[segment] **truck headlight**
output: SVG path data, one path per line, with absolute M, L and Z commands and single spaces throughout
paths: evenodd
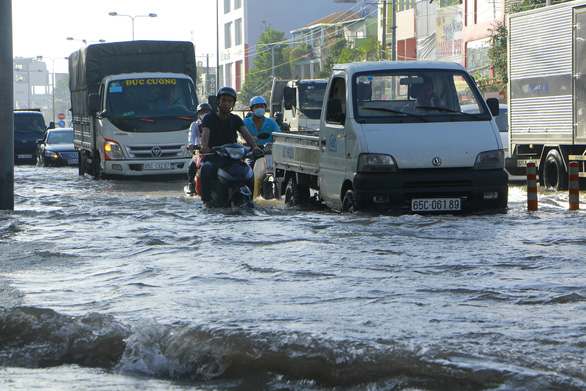
M 504 169 L 504 150 L 494 150 L 480 153 L 477 157 L 474 166 L 474 170 L 479 170 Z
M 357 172 L 366 172 L 377 173 L 394 172 L 398 171 L 396 163 L 394 159 L 391 155 L 381 154 L 361 154 L 358 159 Z
M 105 140 L 104 143 L 104 153 L 105 159 L 110 160 L 119 160 L 124 159 L 124 154 L 123 154 L 121 146 L 116 142 L 111 140 Z

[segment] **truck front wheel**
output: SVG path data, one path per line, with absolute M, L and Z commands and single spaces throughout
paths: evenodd
M 309 201 L 309 186 L 305 185 L 298 184 L 294 178 L 291 178 L 287 184 L 285 195 L 285 204 L 289 206 L 297 206 L 307 204 Z
M 345 194 L 343 199 L 342 210 L 343 213 L 355 213 L 359 211 L 359 206 L 358 201 L 356 195 L 353 190 L 348 190 Z
M 544 163 L 543 173 L 544 179 L 544 184 L 546 188 L 556 190 L 567 190 L 568 186 L 568 182 L 567 173 L 561 157 L 557 150 L 550 150 L 548 153 Z

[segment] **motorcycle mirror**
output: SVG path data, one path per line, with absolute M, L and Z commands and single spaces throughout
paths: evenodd
M 269 138 L 270 138 L 271 134 L 270 133 L 262 132 L 264 133 L 259 133 L 257 137 L 258 138 L 256 139 L 265 140 Z

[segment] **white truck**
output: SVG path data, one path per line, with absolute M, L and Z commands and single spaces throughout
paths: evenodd
M 280 189 L 287 203 L 297 205 L 309 202 L 311 189 L 316 190 L 317 199 L 332 209 L 344 212 L 372 209 L 394 213 L 418 213 L 433 212 L 464 213 L 485 210 L 505 211 L 507 206 L 508 176 L 504 168 L 504 154 L 501 140 L 493 115 L 498 115 L 498 99 L 490 98 L 485 102 L 470 75 L 461 65 L 447 62 L 362 62 L 335 66 L 327 85 L 319 132 L 280 132 L 274 134 L 273 157 Z M 428 101 L 425 96 L 431 86 L 435 92 Z
M 318 130 L 320 122 L 321 112 L 325 90 L 327 83 L 327 79 L 312 79 L 284 80 L 274 79 L 271 92 L 270 105 L 270 114 L 272 118 L 276 112 L 282 112 L 284 116 L 284 122 L 288 124 L 293 131 L 307 131 Z
M 74 144 L 79 152 L 79 175 L 87 173 L 96 178 L 107 176 L 132 176 L 184 174 L 191 157 L 187 147 L 187 132 L 191 123 L 196 117 L 197 97 L 195 91 L 196 66 L 193 43 L 189 42 L 159 41 L 134 41 L 90 45 L 71 54 L 69 58 L 70 85 L 74 134 Z
M 508 51 L 508 62 L 509 82 L 508 86 L 510 158 L 506 159 L 506 169 L 513 175 L 525 175 L 527 162 L 537 163 L 540 185 L 557 190 L 568 189 L 568 167 L 570 161 L 580 161 L 580 177 L 586 176 L 586 63 L 583 56 L 586 51 L 586 1 L 579 0 L 508 15 L 509 46 Z

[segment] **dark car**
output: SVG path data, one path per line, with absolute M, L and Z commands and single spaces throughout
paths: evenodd
M 43 137 L 47 129 L 43 116 L 40 110 L 29 109 L 27 110 L 14 110 L 14 153 L 15 163 L 34 163 L 36 159 L 37 140 Z
M 43 166 L 53 166 L 74 165 L 78 165 L 78 153 L 74 146 L 74 136 L 73 129 L 69 128 L 56 128 L 52 129 L 48 129 L 43 138 L 36 141 L 38 145 L 36 152 L 37 160 L 37 164 Z

